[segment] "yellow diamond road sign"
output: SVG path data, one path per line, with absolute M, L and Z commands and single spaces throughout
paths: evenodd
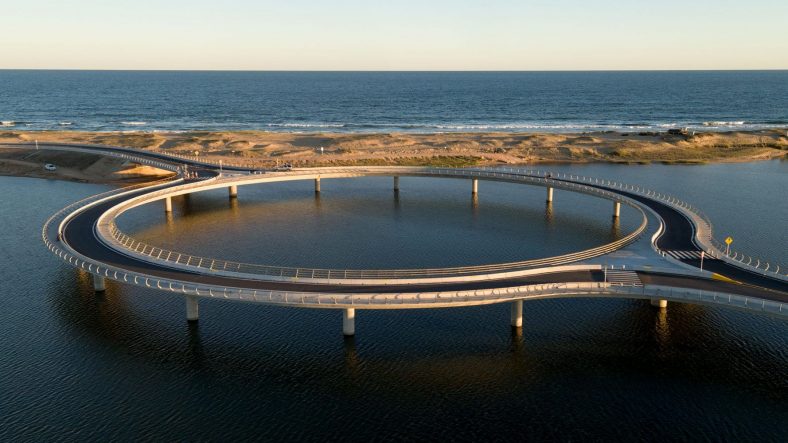
M 733 238 L 729 236 L 725 239 L 725 243 L 728 245 L 729 245 L 733 242 Z

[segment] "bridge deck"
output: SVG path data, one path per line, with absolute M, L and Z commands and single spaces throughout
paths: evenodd
M 96 235 L 96 222 L 104 212 L 124 200 L 150 192 L 144 188 L 77 211 L 64 227 L 62 240 L 69 248 L 93 262 L 161 279 L 224 287 L 274 291 L 357 294 L 379 294 L 484 290 L 540 284 L 571 282 L 602 282 L 605 277 L 603 272 L 594 270 L 552 272 L 548 269 L 542 274 L 514 277 L 491 278 L 487 280 L 458 282 L 435 282 L 404 284 L 391 281 L 363 285 L 320 283 L 304 281 L 274 281 L 262 279 L 253 279 L 176 269 L 150 260 L 145 260 L 121 253 L 105 245 Z M 788 302 L 788 282 L 758 274 L 724 261 L 711 259 L 704 262 L 704 268 L 737 281 L 733 282 L 697 276 L 659 272 L 639 271 L 637 275 L 643 284 L 668 287 L 689 288 L 740 295 L 783 303 Z M 694 257 L 701 250 L 695 242 L 695 225 L 679 210 L 653 198 L 602 184 L 561 179 L 551 179 L 553 183 L 564 183 L 591 187 L 623 196 L 651 209 L 664 221 L 664 231 L 655 243 L 660 250 L 686 251 L 675 258 L 685 264 L 698 267 L 700 261 Z M 58 145 L 56 149 L 72 149 L 102 153 L 130 155 L 174 165 L 187 164 L 193 166 L 201 178 L 215 176 L 218 167 L 200 161 L 175 159 L 164 154 L 120 148 L 107 147 Z M 56 226 L 49 226 L 47 235 L 51 240 L 57 237 Z M 248 173 L 242 168 L 224 168 Z M 519 177 L 546 179 L 523 174 Z M 358 175 L 363 175 L 364 171 L 360 169 Z M 481 172 L 479 178 L 484 178 Z
M 66 241 L 78 253 L 102 263 L 159 278 L 186 281 L 200 284 L 250 289 L 279 291 L 359 294 L 384 293 L 460 291 L 522 286 L 535 284 L 573 282 L 602 282 L 605 275 L 600 271 L 581 271 L 550 273 L 523 277 L 464 282 L 419 284 L 399 284 L 390 282 L 376 285 L 321 284 L 301 282 L 254 280 L 217 275 L 209 275 L 174 269 L 119 253 L 103 244 L 94 233 L 95 223 L 99 216 L 120 201 L 149 192 L 142 189 L 125 196 L 103 202 L 80 213 L 70 220 L 64 232 Z M 756 297 L 779 302 L 788 302 L 788 293 L 780 290 L 779 282 L 774 282 L 773 288 L 692 277 L 667 275 L 655 273 L 639 272 L 643 283 L 685 287 Z M 675 239 L 689 224 L 690 236 L 692 229 L 685 217 L 678 214 L 685 227 L 669 231 Z M 660 215 L 669 213 L 670 207 L 660 208 Z

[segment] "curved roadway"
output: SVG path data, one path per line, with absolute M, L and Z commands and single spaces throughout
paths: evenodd
M 655 211 L 664 220 L 664 231 L 655 243 L 659 249 L 665 251 L 673 250 L 684 251 L 690 251 L 699 253 L 703 250 L 697 246 L 694 237 L 695 230 L 692 224 L 682 213 L 666 204 L 634 193 L 597 185 L 589 185 L 613 191 L 626 196 L 639 202 Z M 788 286 L 785 282 L 754 273 L 721 260 L 706 257 L 702 269 L 713 272 L 741 283 L 757 287 L 765 288 L 777 291 L 788 292 Z M 684 263 L 700 269 L 700 259 L 690 259 L 676 258 Z
M 357 285 L 254 280 L 228 276 L 209 275 L 171 268 L 120 253 L 108 247 L 96 235 L 96 222 L 105 211 L 124 200 L 150 192 L 150 188 L 140 188 L 77 211 L 63 226 L 62 238 L 58 238 L 58 225 L 49 225 L 46 234 L 49 239 L 57 238 L 77 253 L 95 262 L 157 278 L 209 285 L 259 290 L 325 293 L 363 294 L 414 293 L 505 288 L 546 283 L 583 282 L 602 282 L 606 278 L 602 271 L 593 270 L 558 272 L 512 278 L 503 278 L 480 281 L 440 283 Z M 726 281 L 682 274 L 638 271 L 637 275 L 643 284 L 665 287 L 690 288 L 722 293 L 735 294 L 788 304 L 788 285 L 783 281 L 754 273 L 721 260 L 706 258 L 704 268 L 734 281 Z M 582 184 L 622 195 L 638 202 L 654 211 L 664 221 L 664 231 L 656 241 L 657 248 L 666 251 L 702 251 L 696 243 L 694 225 L 678 210 L 669 205 L 639 194 L 604 185 L 582 182 Z M 192 167 L 200 180 L 217 176 L 219 167 L 203 161 L 132 149 L 91 145 L 41 144 L 42 149 L 50 148 L 113 155 L 126 155 L 166 163 L 176 169 L 184 164 Z M 261 172 L 228 165 L 224 170 L 245 173 Z M 699 259 L 678 259 L 688 265 L 699 267 Z M 552 179 L 574 184 L 578 183 L 571 180 Z M 34 145 L 25 145 L 29 149 Z
M 602 282 L 605 277 L 602 271 L 592 270 L 548 273 L 523 277 L 495 279 L 469 282 L 406 284 L 389 283 L 374 285 L 357 285 L 255 280 L 197 273 L 171 268 L 120 253 L 108 247 L 96 237 L 95 231 L 97 219 L 110 208 L 127 199 L 151 192 L 144 188 L 102 202 L 78 213 L 64 225 L 61 240 L 78 253 L 99 263 L 159 278 L 210 285 L 260 290 L 331 293 L 385 293 L 459 291 L 511 287 L 547 283 L 576 282 Z M 638 275 L 643 283 L 656 285 L 673 286 L 744 295 L 784 303 L 788 302 L 788 284 L 738 268 L 720 260 L 705 259 L 704 268 L 737 281 L 732 282 L 671 274 L 639 271 Z M 683 214 L 668 205 L 637 194 L 601 185 L 583 184 L 623 195 L 639 202 L 655 211 L 664 220 L 664 232 L 657 241 L 657 246 L 664 250 L 701 251 L 694 242 L 694 226 Z M 104 147 L 85 146 L 90 150 L 111 153 L 119 152 L 131 155 L 148 157 L 175 165 L 186 164 L 196 167 L 200 177 L 215 177 L 218 167 L 201 162 L 177 159 L 164 155 L 142 151 Z M 689 265 L 698 266 L 700 260 L 681 260 Z M 225 168 L 241 171 L 248 171 L 241 168 Z M 58 145 L 66 149 L 70 145 Z M 558 181 L 574 182 L 567 180 L 554 179 Z M 56 231 L 48 234 L 56 236 Z

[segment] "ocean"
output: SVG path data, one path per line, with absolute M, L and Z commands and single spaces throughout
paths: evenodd
M 488 131 L 519 132 L 648 131 L 679 127 L 721 131 L 788 127 L 788 71 L 627 71 L 605 72 L 229 72 L 207 71 L 63 71 L 1 70 L 0 81 L 0 130 L 171 131 L 210 130 L 257 130 L 299 132 L 449 132 Z

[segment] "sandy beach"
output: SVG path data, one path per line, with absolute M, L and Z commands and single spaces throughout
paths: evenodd
M 788 132 L 776 129 L 759 131 L 715 132 L 700 132 L 683 135 L 664 132 L 643 132 L 639 133 L 601 132 L 574 134 L 536 133 L 438 133 L 426 134 L 404 133 L 291 133 L 256 131 L 218 132 L 140 132 L 0 131 L 0 143 L 55 142 L 114 145 L 169 153 L 195 155 L 205 158 L 258 167 L 271 167 L 287 163 L 297 167 L 365 165 L 420 165 L 461 167 L 465 166 L 600 162 L 621 163 L 695 163 L 752 161 L 785 158 L 788 153 Z M 96 156 L 41 151 L 34 152 L 0 148 L 0 175 L 55 176 L 66 179 L 99 182 L 123 182 L 164 175 L 163 171 Z M 54 173 L 43 170 L 44 163 L 54 163 L 60 168 Z

